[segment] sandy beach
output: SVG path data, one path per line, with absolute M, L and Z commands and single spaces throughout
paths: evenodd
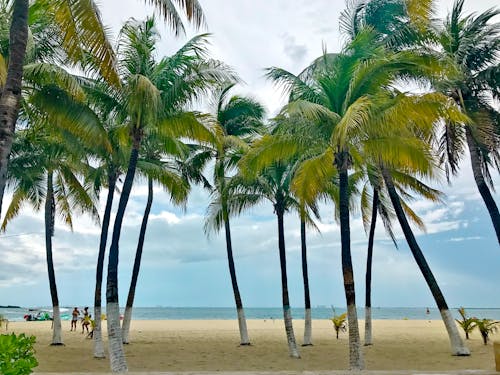
M 343 333 L 337 341 L 332 324 L 329 320 L 313 320 L 313 346 L 300 348 L 302 359 L 289 359 L 282 320 L 249 320 L 248 325 L 252 346 L 240 348 L 237 322 L 230 320 L 163 320 L 159 321 L 132 321 L 131 342 L 125 348 L 130 371 L 267 371 L 342 370 L 348 367 L 347 333 Z M 474 332 L 468 344 L 472 352 L 471 357 L 454 357 L 450 355 L 448 339 L 442 321 L 402 320 L 374 320 L 374 345 L 364 349 L 367 370 L 420 370 L 437 371 L 465 369 L 495 370 L 492 344 L 484 346 L 478 333 Z M 70 322 L 66 320 L 63 324 L 63 338 L 65 346 L 51 347 L 51 322 L 10 322 L 9 331 L 19 333 L 23 332 L 37 337 L 36 354 L 39 364 L 35 372 L 105 372 L 109 370 L 109 360 L 97 360 L 92 357 L 92 341 L 81 334 L 81 325 L 78 332 L 69 332 Z M 294 320 L 294 326 L 298 344 L 302 342 L 303 320 Z M 360 328 L 365 326 L 360 320 Z

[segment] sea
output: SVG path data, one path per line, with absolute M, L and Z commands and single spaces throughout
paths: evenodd
M 232 307 L 133 307 L 133 319 L 142 320 L 226 320 L 237 319 L 236 309 Z M 441 317 L 438 308 L 429 308 L 429 314 L 426 307 L 372 307 L 372 319 L 393 320 L 439 320 Z M 281 319 L 283 315 L 282 308 L 278 307 L 265 308 L 261 307 L 249 307 L 244 309 L 247 319 L 261 319 L 266 320 Z M 24 307 L 16 308 L 12 307 L 0 308 L 0 315 L 12 321 L 23 321 L 25 315 L 34 313 L 29 309 L 34 309 L 51 312 L 51 307 L 39 307 Z M 344 313 L 347 309 L 340 307 L 317 306 L 312 308 L 312 319 L 329 319 L 336 315 Z M 467 315 L 473 317 L 500 320 L 500 308 L 466 308 Z M 74 306 L 61 307 L 61 316 L 63 320 L 69 320 Z M 292 318 L 304 319 L 304 308 L 292 308 Z M 364 308 L 358 308 L 358 315 L 359 319 L 364 319 Z M 450 309 L 456 318 L 460 317 L 457 307 Z

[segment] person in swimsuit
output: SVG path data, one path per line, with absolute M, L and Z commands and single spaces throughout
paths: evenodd
M 90 315 L 88 312 L 88 307 L 85 307 L 83 312 L 82 327 L 82 333 L 83 335 L 85 328 L 88 334 L 89 333 L 89 329 L 88 328 L 90 324 Z
M 76 331 L 77 325 L 78 317 L 80 313 L 77 307 L 76 306 L 72 312 L 71 327 L 70 331 Z

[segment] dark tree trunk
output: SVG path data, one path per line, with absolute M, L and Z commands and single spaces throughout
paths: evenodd
M 302 266 L 302 270 L 304 289 L 305 318 L 304 339 L 303 346 L 308 346 L 312 345 L 312 334 L 311 311 L 310 293 L 309 286 L 307 255 L 306 232 L 306 225 L 305 220 L 301 218 L 300 229 L 301 227 L 301 246 Z
M 229 219 L 224 221 L 225 227 L 225 236 L 226 240 L 227 256 L 229 269 L 235 301 L 236 307 L 239 309 L 243 307 L 238 285 L 236 275 L 232 247 L 231 235 Z
M 379 200 L 378 195 L 378 190 L 374 189 L 373 199 L 372 204 L 372 216 L 370 226 L 368 245 L 367 254 L 367 262 L 365 284 L 366 282 L 365 295 L 365 345 L 373 345 L 372 336 L 371 297 L 371 289 L 372 267 L 373 249 L 378 207 Z
M 482 172 L 480 158 L 480 151 L 474 139 L 470 129 L 466 126 L 466 134 L 467 142 L 470 154 L 472 169 L 475 181 L 481 196 L 485 204 L 496 232 L 497 240 L 500 245 L 500 215 L 499 210 L 492 195 L 488 186 L 487 185 Z
M 21 97 L 23 66 L 25 57 L 28 34 L 28 18 L 29 0 L 15 0 L 13 5 L 12 20 L 10 29 L 9 46 L 9 61 L 6 82 L 2 90 L 0 98 L 0 214 L 1 210 L 7 175 L 8 160 L 12 146 L 14 133 L 20 105 Z
M 289 351 L 290 356 L 294 358 L 300 358 L 300 355 L 298 351 L 293 328 L 289 297 L 287 280 L 286 259 L 286 255 L 284 233 L 284 209 L 282 201 L 275 204 L 275 209 L 278 221 L 278 240 L 280 261 L 282 288 L 282 299 L 284 318 L 285 327 Z
M 104 260 L 111 214 L 113 200 L 116 186 L 117 174 L 116 170 L 110 170 L 108 173 L 108 192 L 102 224 L 99 248 L 96 271 L 96 281 L 94 301 L 94 318 L 95 324 L 93 337 L 94 341 L 94 357 L 99 358 L 104 358 L 105 355 L 102 340 L 101 320 L 102 302 L 102 284 Z
M 350 223 L 348 181 L 348 165 L 347 160 L 348 156 L 345 152 L 336 156 L 336 163 L 339 176 L 339 210 L 341 238 L 341 248 L 342 268 L 347 307 L 347 311 L 349 332 L 349 364 L 351 370 L 363 370 L 364 364 L 361 347 L 356 307 L 355 296 L 354 276 L 352 264 L 350 242 Z
M 130 196 L 137 164 L 140 142 L 140 140 L 134 142 L 130 157 L 127 171 L 121 193 L 113 229 L 112 241 L 109 252 L 106 295 L 107 307 L 107 321 L 110 363 L 112 372 L 127 372 L 127 366 L 123 348 L 122 335 L 119 317 L 118 284 L 119 240 L 126 207 Z
M 53 327 L 53 337 L 51 345 L 63 345 L 61 334 L 61 325 L 59 309 L 59 304 L 56 280 L 55 279 L 55 274 L 52 249 L 52 237 L 54 233 L 55 222 L 54 221 L 55 208 L 53 184 L 53 172 L 48 170 L 47 177 L 47 187 L 45 203 L 45 233 L 46 253 L 46 257 L 48 273 L 50 291 L 52 303 L 54 324 Z
M 441 313 L 443 320 L 448 332 L 453 355 L 457 355 L 461 356 L 470 355 L 470 351 L 465 346 L 459 334 L 454 320 L 448 308 L 446 301 L 428 264 L 416 240 L 412 230 L 408 222 L 398 195 L 395 188 L 390 172 L 384 168 L 382 173 L 391 201 L 407 242 L 417 264 L 430 290 Z
M 240 345 L 250 345 L 244 311 L 240 293 L 237 281 L 236 273 L 233 255 L 231 235 L 230 224 L 229 219 L 230 218 L 226 217 L 224 221 L 228 265 L 229 269 L 235 302 L 237 310 L 239 327 L 240 333 Z M 226 212 L 224 213 L 227 217 L 227 207 L 223 208 Z
M 487 345 L 488 341 L 488 334 L 484 332 L 481 332 L 481 333 L 483 340 L 484 345 Z
M 139 274 L 145 237 L 149 216 L 153 201 L 153 182 L 150 177 L 148 180 L 148 192 L 147 201 L 141 225 L 138 243 L 134 263 L 132 276 L 128 295 L 122 329 L 122 337 L 124 345 L 129 343 L 129 333 L 131 317 L 137 282 Z

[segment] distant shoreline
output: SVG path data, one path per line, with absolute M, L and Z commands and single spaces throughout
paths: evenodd
M 222 307 L 214 308 L 200 307 L 196 308 L 168 307 L 134 307 L 132 316 L 134 320 L 198 320 L 232 320 L 237 318 L 236 309 L 232 307 Z M 372 320 L 441 320 L 441 314 L 437 308 L 429 306 L 429 314 L 426 308 L 372 308 Z M 282 319 L 283 311 L 281 307 L 267 308 L 260 308 L 246 307 L 245 314 L 247 319 L 265 320 Z M 496 308 L 487 309 L 483 308 L 465 308 L 467 316 L 500 320 L 500 309 Z M 322 307 L 312 307 L 312 319 L 331 319 L 334 314 L 339 315 L 345 312 L 345 308 L 335 307 L 335 313 L 332 308 Z M 24 316 L 30 312 L 25 308 L 0 308 L 0 314 L 11 321 L 22 321 Z M 303 307 L 291 307 L 293 319 L 303 319 L 305 314 Z M 63 321 L 71 318 L 72 307 L 60 307 Z M 461 318 L 457 310 L 453 308 L 449 310 L 456 319 Z M 358 307 L 358 317 L 364 317 L 365 312 L 363 307 Z M 42 310 L 52 311 L 51 307 L 46 307 Z M 94 310 L 89 304 L 92 315 Z M 123 306 L 120 311 L 123 315 Z

